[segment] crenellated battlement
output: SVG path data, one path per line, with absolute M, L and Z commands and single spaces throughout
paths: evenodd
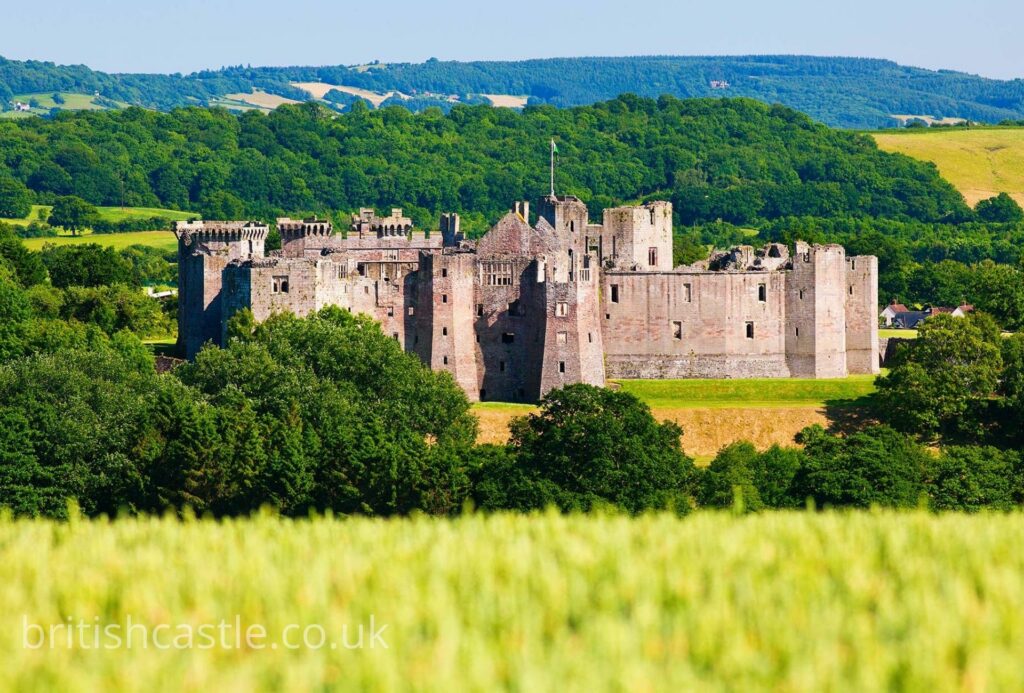
M 329 238 L 333 233 L 333 224 L 327 220 L 320 220 L 315 217 L 298 220 L 284 217 L 276 219 L 276 227 L 284 243 L 306 237 Z
M 186 246 L 191 246 L 197 241 L 204 243 L 233 243 L 245 241 L 265 241 L 269 231 L 269 227 L 259 222 L 251 221 L 214 221 L 190 220 L 174 222 L 173 231 L 178 240 Z

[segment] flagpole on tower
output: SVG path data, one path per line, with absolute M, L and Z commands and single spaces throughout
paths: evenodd
M 555 197 L 555 155 L 557 148 L 553 137 L 550 142 L 550 196 Z

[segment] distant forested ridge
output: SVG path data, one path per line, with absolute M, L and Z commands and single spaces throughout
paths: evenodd
M 1024 119 L 1024 80 L 1002 81 L 947 70 L 935 71 L 903 66 L 887 60 L 833 57 L 778 56 L 656 57 L 567 58 L 503 62 L 462 62 L 430 60 L 424 63 L 379 64 L 352 66 L 257 68 L 238 66 L 183 75 L 105 74 L 80 66 L 56 66 L 51 63 L 0 60 L 0 102 L 8 103 L 13 95 L 62 91 L 97 93 L 113 101 L 165 110 L 181 105 L 207 105 L 224 95 L 257 89 L 297 100 L 311 100 L 310 94 L 294 86 L 293 82 L 316 82 L 362 88 L 383 94 L 400 92 L 387 101 L 418 111 L 436 104 L 448 110 L 454 102 L 475 103 L 485 94 L 503 94 L 527 97 L 530 103 L 565 107 L 590 104 L 630 92 L 655 98 L 665 94 L 683 98 L 715 96 L 746 97 L 792 107 L 834 127 L 873 128 L 895 125 L 892 115 L 956 117 L 985 122 Z
M 250 111 L 238 117 L 220 109 L 188 108 L 162 113 L 135 108 L 118 111 L 63 113 L 53 119 L 0 120 L 0 176 L 25 187 L 36 203 L 50 203 L 56 196 L 75 195 L 97 205 L 150 206 L 204 211 L 230 208 L 266 218 L 278 213 L 328 213 L 372 206 L 404 205 L 421 226 L 433 222 L 440 211 L 459 211 L 483 225 L 497 219 L 514 199 L 534 199 L 548 188 L 548 141 L 559 142 L 558 190 L 586 199 L 594 214 L 603 207 L 654 197 L 673 201 L 680 224 L 722 221 L 734 224 L 759 224 L 776 218 L 854 216 L 926 222 L 958 222 L 972 218 L 973 212 L 933 166 L 902 155 L 881 152 L 869 136 L 829 129 L 790 109 L 745 99 L 648 99 L 627 95 L 599 104 L 568 109 L 529 107 L 522 112 L 485 106 L 458 106 L 446 115 L 434 108 L 415 115 L 400 107 L 371 110 L 358 103 L 351 112 L 339 115 L 314 102 L 280 108 L 268 115 Z

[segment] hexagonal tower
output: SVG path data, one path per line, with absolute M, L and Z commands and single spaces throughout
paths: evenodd
M 221 316 L 221 295 L 223 270 L 233 260 L 263 256 L 268 227 L 257 222 L 191 221 L 175 223 L 173 229 L 178 241 L 178 283 L 179 295 L 178 318 L 178 352 L 191 360 L 206 341 L 219 343 L 222 335 Z

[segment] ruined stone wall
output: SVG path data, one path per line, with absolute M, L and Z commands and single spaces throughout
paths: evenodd
M 876 374 L 880 371 L 878 353 L 878 321 L 877 317 L 878 295 L 878 259 L 872 255 L 863 257 L 851 257 L 846 259 L 846 277 L 847 291 L 845 303 L 846 319 L 846 349 L 847 371 L 852 374 Z
M 786 275 L 776 272 L 669 272 L 653 273 L 606 271 L 603 276 L 601 297 L 602 323 L 608 378 L 725 378 L 784 377 L 790 375 L 785 356 Z

